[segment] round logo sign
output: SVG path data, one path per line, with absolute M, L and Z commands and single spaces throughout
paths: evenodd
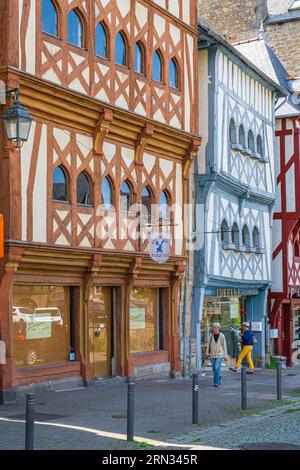
M 159 264 L 162 264 L 167 262 L 170 256 L 170 233 L 154 233 L 149 236 L 149 254 L 152 260 L 153 260 Z

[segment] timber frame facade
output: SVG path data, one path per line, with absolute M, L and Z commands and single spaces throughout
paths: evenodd
M 19 152 L 6 141 L 2 131 L 0 136 L 1 184 L 0 211 L 5 217 L 5 259 L 1 262 L 0 309 L 0 335 L 6 346 L 6 364 L 0 366 L 0 388 L 2 401 L 14 399 L 16 387 L 32 383 L 81 376 L 85 383 L 95 379 L 89 333 L 91 309 L 91 291 L 96 286 L 114 289 L 114 375 L 122 376 L 161 372 L 177 374 L 179 370 L 178 309 L 178 293 L 186 262 L 183 206 L 188 203 L 190 166 L 201 142 L 198 135 L 197 56 L 196 1 L 165 2 L 165 8 L 150 0 L 92 0 L 54 1 L 58 14 L 58 38 L 41 32 L 41 0 L 6 0 L 1 2 L 0 13 L 3 46 L 0 53 L 0 78 L 8 88 L 20 87 L 22 105 L 26 106 L 34 120 L 28 141 Z M 71 360 L 41 364 L 36 367 L 16 367 L 16 354 L 13 333 L 13 288 L 17 286 L 59 286 L 72 290 L 73 318 L 73 355 Z M 176 204 L 177 212 L 171 216 L 178 224 L 170 223 L 171 241 L 171 256 L 166 264 L 158 265 L 149 258 L 147 236 L 141 245 L 134 236 L 125 240 L 102 238 L 97 229 L 101 219 L 98 208 L 101 203 L 101 185 L 105 177 L 110 179 L 117 214 L 120 214 L 119 193 L 124 180 L 129 184 L 134 204 L 141 202 L 143 187 L 149 188 L 154 204 L 158 204 L 161 192 L 168 194 L 170 204 Z M 162 334 L 159 347 L 150 352 L 132 354 L 130 348 L 130 296 L 133 288 L 159 289 Z M 85 29 L 84 50 L 67 43 L 67 15 L 74 7 L 80 15 Z M 52 174 L 61 165 L 68 175 L 69 201 L 52 201 Z M 104 21 L 109 32 L 109 59 L 98 59 L 94 52 L 94 29 L 98 21 Z M 88 175 L 92 189 L 92 205 L 80 206 L 76 200 L 76 180 L 82 172 Z M 128 42 L 128 67 L 122 67 L 114 64 L 115 36 L 121 30 Z M 165 61 L 163 83 L 155 83 L 151 78 L 151 57 L 159 47 Z M 137 77 L 134 71 L 134 46 L 137 40 L 144 41 L 146 68 L 145 75 Z M 177 91 L 168 87 L 168 60 L 176 56 L 179 73 L 179 85 Z M 122 233 L 122 217 L 117 215 L 115 233 Z

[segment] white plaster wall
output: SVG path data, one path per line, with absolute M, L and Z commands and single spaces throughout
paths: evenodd
M 206 147 L 208 143 L 209 131 L 208 98 L 208 86 L 209 82 L 208 71 L 208 54 L 206 50 L 204 50 L 199 52 L 199 62 L 198 60 L 199 68 L 199 132 L 203 140 L 199 150 L 198 157 L 198 171 L 201 175 L 205 173 L 205 155 Z
M 33 241 L 36 242 L 47 243 L 47 126 L 43 124 L 42 128 L 39 152 L 36 169 L 33 193 Z
M 289 169 L 286 174 L 286 189 L 287 187 L 286 196 L 286 211 L 289 212 L 295 212 L 295 170 L 294 163 Z
M 36 124 L 34 120 L 32 123 L 31 130 L 29 136 L 28 141 L 24 143 L 23 147 L 21 150 L 20 160 L 21 162 L 21 185 L 22 207 L 22 240 L 25 241 L 27 240 L 27 190 L 31 160 L 35 132 Z
M 36 48 L 36 33 L 35 35 L 36 27 L 36 0 L 31 0 L 27 31 L 25 39 L 26 66 L 26 72 L 33 74 L 35 74 L 36 68 L 36 54 L 35 56 Z M 27 0 L 19 0 L 19 31 L 21 31 L 21 26 L 23 6 Z M 19 62 L 21 65 L 21 38 L 19 34 Z

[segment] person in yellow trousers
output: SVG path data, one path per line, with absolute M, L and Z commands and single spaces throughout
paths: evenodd
M 244 358 L 246 357 L 249 365 L 249 371 L 247 371 L 247 374 L 253 374 L 254 372 L 254 367 L 251 356 L 253 345 L 256 344 L 256 340 L 248 322 L 244 322 L 242 325 L 242 333 L 241 337 L 242 341 L 242 345 L 243 347 L 241 352 L 236 363 L 235 368 L 230 368 L 231 371 L 236 372 L 240 366 Z

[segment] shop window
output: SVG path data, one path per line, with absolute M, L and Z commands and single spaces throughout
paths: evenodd
M 235 222 L 232 227 L 231 235 L 232 237 L 232 243 L 236 245 L 237 247 L 239 244 L 239 229 L 237 223 Z
M 143 214 L 148 223 L 151 221 L 151 213 L 152 199 L 150 190 L 146 187 L 144 189 L 143 187 L 141 198 L 142 208 Z
M 171 59 L 169 66 L 169 86 L 172 88 L 178 89 L 179 87 L 179 79 L 178 66 L 176 61 L 173 57 L 173 59 Z
M 124 181 L 121 187 L 120 196 L 120 210 L 128 213 L 130 209 L 132 202 L 132 194 L 130 186 L 128 182 L 126 181 Z
M 106 177 L 102 182 L 101 195 L 101 201 L 102 207 L 106 209 L 110 209 L 112 207 L 113 203 L 112 192 L 112 188 L 110 180 Z
M 115 51 L 115 60 L 116 64 L 124 66 L 127 66 L 127 50 L 125 37 L 123 33 L 122 32 L 118 32 L 116 36 Z
M 15 285 L 13 289 L 12 300 L 12 317 L 15 361 L 17 368 L 26 368 L 54 363 L 64 362 L 70 360 L 70 340 L 72 333 L 70 330 L 70 291 L 67 287 L 43 285 Z
M 245 132 L 243 125 L 240 125 L 239 130 L 239 144 L 244 148 L 246 147 L 246 143 Z
M 165 192 L 167 191 L 163 191 L 160 195 L 159 212 L 159 217 L 160 223 L 164 223 L 166 224 L 168 223 L 170 219 L 170 215 L 169 198 L 167 193 Z
M 163 82 L 163 64 L 161 54 L 159 51 L 155 51 L 153 57 L 152 77 L 154 81 L 161 82 Z
M 58 36 L 58 15 L 56 7 L 53 1 L 51 0 L 42 0 L 42 30 L 43 32 L 54 36 Z
M 253 132 L 250 130 L 248 133 L 248 148 L 252 151 L 250 152 L 255 153 L 255 144 Z
M 68 200 L 68 180 L 65 169 L 61 166 L 59 166 L 54 170 L 53 174 L 52 183 L 53 192 L 52 194 L 53 200 L 67 202 Z
M 261 156 L 263 157 L 263 143 L 262 138 L 259 134 L 257 137 L 257 153 Z
M 233 119 L 231 119 L 229 128 L 230 138 L 230 143 L 232 144 L 236 144 L 237 142 L 237 134 L 236 136 L 237 130 L 236 132 L 236 127 L 235 123 Z
M 137 42 L 135 45 L 135 72 L 140 74 L 144 74 L 145 70 L 145 69 L 144 48 L 140 42 Z
M 250 235 L 249 230 L 247 225 L 246 224 L 243 226 L 242 233 L 242 244 L 247 247 L 251 246 L 250 245 Z
M 160 337 L 159 324 L 161 323 L 159 320 L 159 289 L 146 288 L 133 288 L 130 295 L 130 349 L 131 353 L 136 353 L 149 352 L 157 350 L 160 348 Z
M 103 58 L 107 58 L 108 56 L 108 43 L 107 34 L 105 26 L 101 23 L 98 23 L 97 28 L 96 26 L 95 43 L 95 49 L 96 55 Z
M 72 9 L 68 15 L 68 42 L 73 45 L 83 48 L 83 24 L 81 19 L 77 11 Z
M 253 246 L 257 248 L 261 247 L 260 246 L 260 235 L 259 231 L 257 227 L 254 227 L 252 237 L 253 235 Z
M 224 219 L 221 225 L 221 241 L 224 243 L 228 243 L 230 242 L 229 235 L 229 228 L 226 220 Z
M 91 184 L 90 180 L 88 176 L 85 172 L 82 172 L 79 176 L 77 180 L 77 204 L 79 204 L 89 206 L 92 204 L 92 197 Z

